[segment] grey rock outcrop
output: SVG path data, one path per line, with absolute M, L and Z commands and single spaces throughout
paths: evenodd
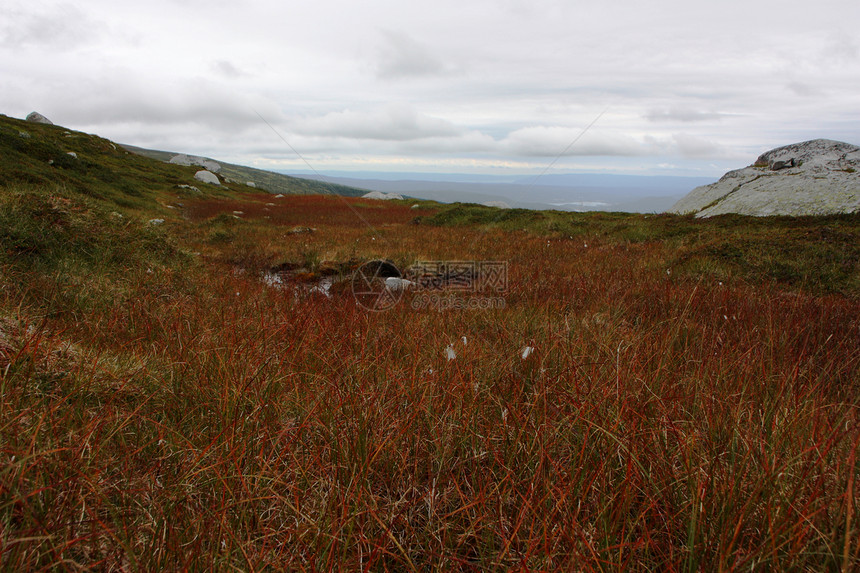
M 389 193 L 378 191 L 372 191 L 362 196 L 362 198 L 366 199 L 385 200 L 401 200 L 403 199 L 402 195 L 394 193 Z
M 219 182 L 218 176 L 211 172 L 206 170 L 200 170 L 195 173 L 194 178 L 202 182 L 216 185 L 220 185 L 220 180 Z
M 203 160 L 199 165 L 205 169 L 213 173 L 219 173 L 221 170 L 221 165 L 213 160 Z
M 752 166 L 726 173 L 718 182 L 694 189 L 671 208 L 670 212 L 684 214 L 693 213 L 699 218 L 731 213 L 758 216 L 778 215 L 799 216 L 860 212 L 860 147 L 847 143 L 823 139 L 818 139 L 777 148 L 762 154 Z
M 26 121 L 50 125 L 55 125 L 49 119 L 37 112 L 34 111 L 26 116 Z
M 213 160 L 197 156 L 190 156 L 186 154 L 178 154 L 170 159 L 169 163 L 185 166 L 199 166 L 213 173 L 217 173 L 221 171 L 221 165 Z
M 185 154 L 178 154 L 171 158 L 169 163 L 185 166 L 198 165 L 200 164 L 193 160 L 203 160 L 200 158 L 193 158 Z

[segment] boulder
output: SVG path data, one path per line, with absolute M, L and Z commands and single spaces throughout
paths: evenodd
M 403 196 L 395 193 L 388 193 L 377 191 L 372 191 L 362 196 L 363 199 L 386 200 L 402 200 Z
M 218 173 L 222 170 L 220 164 L 212 160 L 203 160 L 199 165 L 205 169 L 213 173 Z
M 286 233 L 291 235 L 314 233 L 317 229 L 305 226 L 295 226 Z
M 30 114 L 26 116 L 26 121 L 43 124 L 50 125 L 55 125 L 49 119 L 37 112 L 33 111 Z
M 170 159 L 169 163 L 174 164 L 185 166 L 200 165 L 194 160 L 198 160 L 201 158 L 193 158 L 185 154 L 176 155 Z
M 694 189 L 671 208 L 670 212 L 694 215 L 699 218 L 731 213 L 756 216 L 782 215 L 787 216 L 819 215 L 860 212 L 860 147 L 847 143 L 823 139 L 818 139 L 777 148 L 763 154 L 750 166 L 726 173 L 718 182 Z
M 218 178 L 218 176 L 211 172 L 206 170 L 200 170 L 195 173 L 194 178 L 202 182 L 216 185 L 220 185 L 220 181 Z
M 783 160 L 779 160 L 771 161 L 768 166 L 771 171 L 777 171 L 781 169 L 793 167 L 797 166 L 797 161 L 793 158 Z
M 213 173 L 219 173 L 221 170 L 221 165 L 218 163 L 212 160 L 197 156 L 192 156 L 185 154 L 179 154 L 174 156 L 170 159 L 169 163 L 185 166 L 199 166 Z
M 409 280 L 397 277 L 386 277 L 384 280 L 386 288 L 393 291 L 397 291 L 406 290 L 415 286 L 415 283 Z

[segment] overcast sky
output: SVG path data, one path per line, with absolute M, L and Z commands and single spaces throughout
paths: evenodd
M 264 168 L 307 169 L 290 146 L 318 171 L 363 170 L 516 173 L 589 171 L 713 176 L 751 163 L 759 153 L 777 146 L 820 137 L 860 143 L 860 2 L 853 0 L 794 1 L 602 0 L 337 0 L 293 1 L 177 0 L 56 2 L 4 0 L 0 24 L 0 114 L 22 118 L 35 109 L 58 124 L 139 146 L 192 153 Z

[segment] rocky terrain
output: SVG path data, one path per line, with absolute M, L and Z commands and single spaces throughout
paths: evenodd
M 696 188 L 674 205 L 670 212 L 684 214 L 694 213 L 699 218 L 731 213 L 757 216 L 780 215 L 792 216 L 852 213 L 860 211 L 860 147 L 847 143 L 823 139 L 818 139 L 777 148 L 762 154 L 751 166 L 726 173 L 718 182 Z

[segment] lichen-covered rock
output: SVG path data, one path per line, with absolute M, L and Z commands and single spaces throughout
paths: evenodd
M 39 123 L 49 125 L 53 125 L 53 122 L 41 114 L 34 111 L 27 115 L 26 120 L 30 122 Z
M 185 154 L 179 154 L 172 157 L 168 163 L 185 166 L 198 165 L 200 164 L 196 160 L 202 161 L 201 158 L 192 157 Z
M 756 216 L 781 215 L 795 216 L 860 212 L 860 147 L 847 143 L 823 139 L 818 139 L 773 149 L 763 154 L 751 166 L 726 173 L 718 182 L 697 188 L 676 203 L 669 212 L 685 214 L 693 212 L 697 218 L 732 213 Z
M 221 165 L 215 161 L 202 157 L 196 156 L 192 156 L 185 154 L 179 154 L 174 156 L 170 159 L 169 163 L 185 166 L 199 166 L 213 173 L 219 173 L 221 170 Z
M 221 165 L 213 160 L 203 160 L 199 165 L 205 169 L 213 173 L 219 173 L 221 170 Z
M 206 170 L 201 170 L 196 172 L 194 178 L 202 182 L 216 185 L 220 185 L 220 180 L 219 182 L 218 176 L 211 172 Z

